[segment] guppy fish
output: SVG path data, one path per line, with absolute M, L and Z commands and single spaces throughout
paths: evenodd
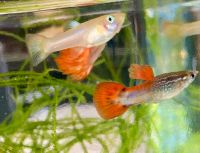
M 101 53 L 105 47 L 105 44 L 95 47 L 87 48 L 71 48 L 63 50 L 59 52 L 59 56 L 54 59 L 58 67 L 62 72 L 64 74 L 69 75 L 72 80 L 76 80 L 77 81 L 82 80 L 86 78 L 90 72 L 96 59 L 101 55 Z
M 102 118 L 107 119 L 111 119 L 123 114 L 131 105 L 135 105 L 140 104 L 145 102 L 165 100 L 173 97 L 180 93 L 186 87 L 194 80 L 198 73 L 199 72 L 195 70 L 191 71 L 182 71 L 166 73 L 159 75 L 155 77 L 154 76 L 152 68 L 148 65 L 142 65 L 132 64 L 129 69 L 129 77 L 132 79 L 137 79 L 144 80 L 144 83 L 131 87 L 127 87 L 122 84 L 115 82 L 103 82 L 98 84 L 94 93 L 93 101 L 98 112 Z
M 51 38 L 46 38 L 46 37 L 35 34 L 27 34 L 26 36 L 26 40 L 29 52 L 31 56 L 33 65 L 35 66 L 41 62 L 50 54 L 54 52 L 69 48 L 79 47 L 88 48 L 101 45 L 104 44 L 112 38 L 115 34 L 119 32 L 121 28 L 125 18 L 125 14 L 123 13 L 115 13 L 108 15 L 104 15 L 91 20 L 85 22 L 73 28 L 55 36 Z
M 103 45 L 87 48 L 82 48 L 78 47 L 65 49 L 59 52 L 59 55 L 54 59 L 57 65 L 57 66 L 62 73 L 69 76 L 72 80 L 79 81 L 85 79 L 89 74 L 92 68 L 94 63 L 101 54 L 101 53 L 105 47 L 106 44 L 101 44 Z M 70 21 L 69 27 L 72 28 L 77 26 L 81 24 L 80 23 L 76 21 L 72 21 L 71 23 Z
M 85 79 L 89 74 L 93 66 L 93 65 L 97 59 L 101 54 L 106 44 L 103 44 L 101 45 L 88 48 L 80 48 L 78 47 L 65 49 L 59 52 L 59 56 L 58 56 L 54 59 L 59 69 L 63 74 L 68 75 L 72 80 L 79 81 Z M 72 28 L 77 26 L 81 24 L 76 21 L 72 21 L 71 23 L 70 21 L 69 27 Z M 131 24 L 129 23 L 125 25 L 124 24 L 122 28 Z
M 174 38 L 183 37 L 189 36 L 196 35 L 200 34 L 200 30 L 199 25 L 200 27 L 200 21 L 193 21 L 195 22 L 185 23 L 181 23 L 165 22 L 163 25 L 163 31 L 166 36 Z

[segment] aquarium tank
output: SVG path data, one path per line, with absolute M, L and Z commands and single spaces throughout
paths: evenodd
M 133 105 L 121 116 L 108 120 L 103 119 L 98 113 L 93 103 L 93 95 L 97 84 L 101 82 L 112 81 L 121 83 L 128 87 L 137 85 L 142 82 L 130 78 L 128 69 L 131 64 L 150 65 L 153 69 L 155 75 L 171 72 L 187 70 L 200 70 L 200 40 L 198 27 L 200 18 L 200 1 L 196 0 L 111 0 L 26 0 L 0 1 L 0 153 L 93 153 L 200 153 L 200 76 L 198 75 L 192 83 L 178 95 L 166 100 L 151 102 L 146 101 L 139 105 Z M 28 34 L 38 34 L 50 39 L 95 18 L 122 11 L 126 16 L 122 26 L 117 33 L 104 43 L 104 48 L 97 59 L 93 63 L 90 73 L 83 80 L 74 80 L 60 70 L 55 60 L 59 55 L 59 51 L 50 54 L 38 64 L 34 66 L 26 38 Z M 86 41 L 80 35 L 76 37 L 77 43 Z M 92 39 L 96 39 L 100 33 L 92 33 Z M 55 47 L 57 42 L 49 41 L 48 45 Z M 33 47 L 37 48 L 39 44 L 35 43 Z M 88 29 L 93 26 L 84 26 Z M 171 30 L 169 25 L 173 25 Z

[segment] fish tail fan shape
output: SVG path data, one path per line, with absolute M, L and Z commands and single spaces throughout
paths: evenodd
M 152 70 L 151 66 L 147 65 L 143 65 L 133 64 L 129 67 L 129 77 L 132 79 L 147 80 L 153 80 L 154 78 L 153 70 Z
M 98 113 L 99 113 L 100 116 L 105 119 L 111 119 L 121 115 L 125 112 L 126 112 L 129 106 L 125 105 L 124 105 L 118 101 L 120 94 L 126 87 L 123 85 L 119 83 L 113 82 L 103 82 L 98 84 L 94 93 L 93 100 Z
M 58 57 L 55 58 L 55 61 L 58 67 L 62 72 L 64 74 L 69 75 L 69 76 L 72 80 L 76 80 L 77 81 L 82 80 L 87 77 L 91 69 L 91 66 L 88 61 L 89 59 L 89 55 L 90 49 L 88 48 L 69 48 L 71 49 L 67 49 L 60 52 Z
M 47 51 L 46 51 L 44 46 L 47 38 L 43 36 L 35 34 L 27 34 L 26 37 L 26 41 L 29 53 L 31 57 L 31 59 L 33 66 L 36 66 L 44 60 L 48 55 Z
M 178 38 L 183 36 L 184 32 L 182 28 L 183 28 L 182 24 L 175 23 L 171 22 L 164 22 L 162 26 L 163 32 L 167 37 L 174 38 Z

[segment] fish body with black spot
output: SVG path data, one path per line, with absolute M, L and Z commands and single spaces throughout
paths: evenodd
M 124 113 L 130 106 L 140 104 L 145 102 L 149 103 L 150 102 L 158 102 L 167 99 L 172 98 L 177 95 L 187 87 L 190 85 L 197 75 L 199 71 L 182 71 L 166 73 L 159 75 L 154 77 L 153 71 L 151 67 L 147 65 L 142 65 L 132 64 L 129 70 L 129 74 L 130 78 L 143 80 L 144 82 L 138 85 L 130 87 L 127 87 L 122 84 L 115 82 L 104 82 L 97 85 L 94 95 L 94 102 L 98 112 L 105 119 L 111 119 L 120 115 Z

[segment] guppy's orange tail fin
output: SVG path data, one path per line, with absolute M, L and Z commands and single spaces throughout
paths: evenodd
M 107 119 L 111 119 L 121 115 L 127 110 L 129 106 L 124 105 L 119 102 L 121 101 L 118 101 L 118 98 L 121 92 L 122 91 L 127 88 L 125 86 L 119 83 L 111 82 L 102 82 L 104 83 L 99 83 L 96 88 L 93 99 L 95 105 L 98 112 L 102 118 Z
M 153 80 L 154 78 L 153 70 L 152 70 L 151 66 L 147 65 L 144 65 L 132 64 L 129 69 L 129 77 L 132 79 L 147 80 Z
M 70 49 L 66 49 L 60 52 L 58 57 L 55 58 L 55 61 L 59 69 L 61 70 L 63 74 L 69 75 L 73 80 L 83 80 L 89 74 L 92 67 L 88 60 L 89 60 L 90 52 L 90 48 L 68 48 Z

